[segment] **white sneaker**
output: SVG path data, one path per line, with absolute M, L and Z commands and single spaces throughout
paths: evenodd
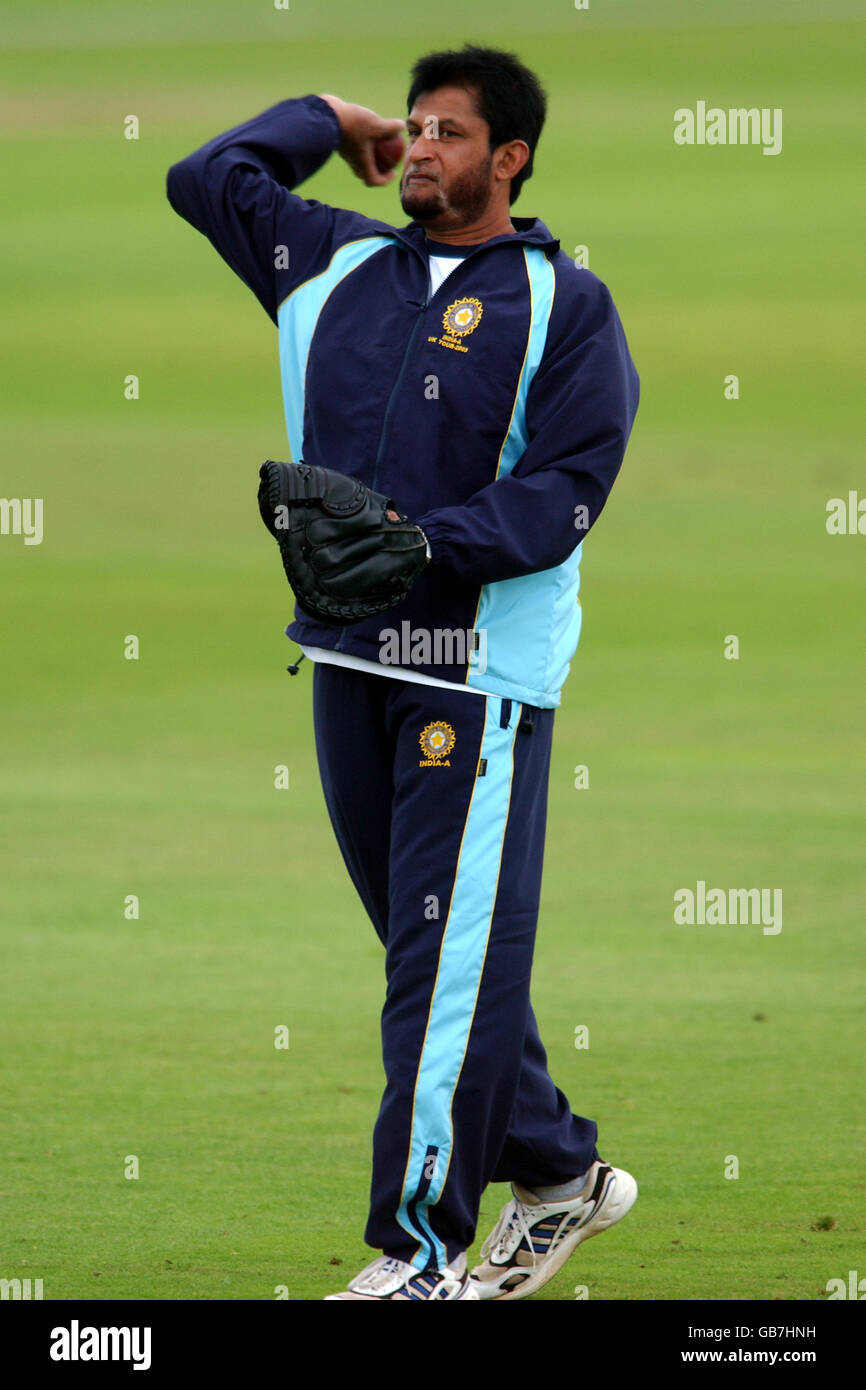
M 578 1196 L 560 1201 L 543 1201 L 530 1191 L 517 1184 L 512 1184 L 514 1199 L 506 1204 L 496 1226 L 482 1246 L 481 1255 L 487 1258 L 472 1270 L 470 1278 L 481 1300 L 524 1298 L 537 1291 L 553 1277 L 580 1243 L 617 1222 L 630 1210 L 638 1195 L 637 1183 L 629 1173 L 596 1160 L 589 1170 L 584 1188 Z
M 326 1296 L 324 1301 L 343 1300 L 381 1301 L 386 1300 L 456 1300 L 479 1301 L 480 1295 L 470 1282 L 466 1268 L 466 1254 L 462 1253 L 442 1271 L 419 1271 L 414 1265 L 383 1255 L 374 1260 L 351 1281 L 346 1291 Z

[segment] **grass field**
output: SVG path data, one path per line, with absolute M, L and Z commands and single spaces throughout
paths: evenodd
M 99 4 L 4 6 L 0 143 L 8 209 L 0 227 L 5 445 L 0 493 L 45 499 L 43 544 L 0 535 L 4 671 L 0 697 L 3 957 L 0 1277 L 42 1277 L 46 1299 L 197 1299 L 320 1299 L 373 1257 L 363 1242 L 372 1130 L 383 1082 L 379 1042 L 383 955 L 342 868 L 319 788 L 312 742 L 309 665 L 286 677 L 288 598 L 254 505 L 259 460 L 286 454 L 274 332 L 253 298 L 164 200 L 165 169 L 206 139 L 285 96 L 327 90 L 401 116 L 408 67 L 421 50 L 468 39 L 514 46 L 548 86 L 552 109 L 532 178 L 515 212 L 541 216 L 568 250 L 582 243 L 616 298 L 643 383 L 638 425 L 608 509 L 585 546 L 582 640 L 557 721 L 534 999 L 554 1076 L 579 1112 L 598 1120 L 602 1154 L 636 1174 L 642 1197 L 625 1223 L 574 1258 L 537 1298 L 568 1301 L 582 1283 L 593 1300 L 826 1299 L 827 1281 L 864 1267 L 863 974 L 866 535 L 828 536 L 825 503 L 866 486 L 863 458 L 863 37 L 855 5 L 790 3 L 593 5 L 588 13 L 551 1 L 404 6 L 293 3 L 288 13 L 225 3 L 135 6 Z M 697 102 L 784 109 L 784 151 L 675 146 L 673 112 Z M 673 893 L 702 879 L 710 886 L 782 888 L 783 930 L 674 924 Z M 395 190 L 365 190 L 336 159 L 304 187 L 304 194 L 403 222 Z M 508 1193 L 498 1186 L 483 1201 L 479 1243 Z M 274 790 L 274 765 L 289 765 L 290 789 Z M 140 377 L 140 400 L 124 399 L 126 375 Z M 126 115 L 139 116 L 140 139 L 123 138 Z M 589 789 L 574 789 L 576 765 L 589 766 Z M 140 639 L 139 660 L 123 659 L 129 634 Z M 729 373 L 740 377 L 740 399 L 723 395 Z M 727 636 L 739 637 L 739 660 L 724 659 Z M 589 1049 L 574 1048 L 576 1026 L 589 1027 Z M 273 1046 L 279 1024 L 291 1030 L 288 1050 Z

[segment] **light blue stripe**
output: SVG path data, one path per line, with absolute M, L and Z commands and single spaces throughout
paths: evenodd
M 451 1109 L 472 1026 L 497 892 L 502 852 L 509 811 L 516 731 L 523 706 L 514 704 L 509 728 L 500 728 L 501 701 L 485 698 L 485 727 L 479 756 L 488 759 L 485 777 L 476 777 L 460 850 L 451 902 L 441 945 L 439 965 L 416 1082 L 409 1158 L 397 1220 L 414 1239 L 419 1238 L 407 1211 L 422 1180 L 425 1155 L 430 1145 L 439 1149 L 436 1173 L 425 1196 L 415 1207 L 416 1220 L 427 1234 L 428 1244 L 423 1245 L 411 1263 L 423 1269 L 432 1258 L 440 1269 L 447 1261 L 445 1249 L 430 1227 L 426 1210 L 440 1199 L 450 1162 L 453 1139 Z
M 284 300 L 278 311 L 279 348 L 285 416 L 292 460 L 296 462 L 303 460 L 303 434 L 305 387 L 308 355 L 320 313 L 337 284 L 372 255 L 393 242 L 390 237 L 376 236 L 348 243 L 339 249 L 324 272 L 303 284 Z
M 549 321 L 554 298 L 555 276 L 551 263 L 540 249 L 523 246 L 531 299 L 531 316 L 528 345 L 520 378 L 509 432 L 502 450 L 497 477 L 509 475 L 528 445 L 525 417 L 527 395 L 545 350 Z
M 513 690 L 515 673 L 519 673 L 527 702 L 542 707 L 556 707 L 579 638 L 582 614 L 577 600 L 582 544 L 578 544 L 570 557 L 558 567 L 483 586 L 475 627 L 486 632 L 486 670 L 469 669 L 466 684 L 473 688 L 502 686 L 504 691 Z M 503 447 L 498 477 L 509 475 L 527 447 L 526 404 L 529 390 L 544 353 L 555 288 L 554 267 L 539 248 L 524 248 L 532 304 L 529 341 L 508 436 Z

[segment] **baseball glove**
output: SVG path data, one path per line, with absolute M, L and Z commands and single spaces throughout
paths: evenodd
M 265 526 L 278 543 L 285 573 L 302 610 L 324 624 L 348 625 L 379 614 L 400 602 L 427 561 L 427 544 L 423 531 L 398 512 L 392 500 L 367 488 L 362 482 L 331 469 L 313 465 L 268 461 L 260 467 L 259 508 Z

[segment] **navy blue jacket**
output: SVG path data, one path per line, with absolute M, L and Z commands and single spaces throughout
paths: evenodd
M 577 268 L 540 220 L 512 217 L 515 233 L 495 236 L 465 257 L 430 298 L 426 233 L 414 222 L 401 229 L 290 192 L 316 171 L 341 142 L 340 125 L 332 108 L 317 95 L 287 100 L 215 139 L 169 169 L 167 189 L 171 207 L 205 235 L 256 296 L 277 327 L 287 428 L 292 459 L 337 468 L 389 496 L 427 535 L 433 557 L 402 603 L 379 618 L 341 629 L 320 625 L 298 610 L 288 635 L 299 642 L 380 662 L 384 631 L 480 633 L 458 663 L 460 644 L 416 645 L 413 670 L 541 707 L 556 707 L 580 633 L 579 570 L 583 539 L 600 513 L 620 468 L 637 406 L 639 381 L 607 286 L 586 269 Z

